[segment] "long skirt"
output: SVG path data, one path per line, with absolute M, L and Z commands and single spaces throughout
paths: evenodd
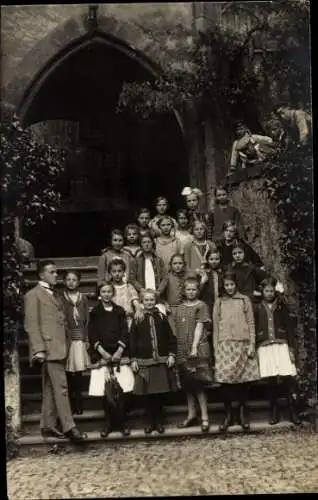
M 216 347 L 215 352 L 215 376 L 216 382 L 231 384 L 236 384 L 254 381 L 260 379 L 257 357 L 249 358 L 248 355 L 249 341 L 241 341 L 227 340 L 225 341 L 220 341 Z
M 140 366 L 138 372 L 135 376 L 135 381 L 134 394 L 139 395 L 158 394 L 171 392 L 177 390 L 176 382 L 175 377 L 175 372 L 164 364 L 158 364 L 160 365 L 148 366 Z
M 71 343 L 66 363 L 66 371 L 74 373 L 75 372 L 80 372 L 85 371 L 90 364 L 90 361 L 84 341 L 80 340 L 75 340 L 71 342 Z
M 288 344 L 273 343 L 268 345 L 258 347 L 257 353 L 259 365 L 260 377 L 263 378 L 279 376 L 296 376 L 297 372 L 295 365 L 291 360 L 289 352 Z

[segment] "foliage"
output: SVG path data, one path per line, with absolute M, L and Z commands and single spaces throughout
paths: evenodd
M 286 151 L 278 152 L 276 159 L 265 165 L 265 171 L 266 181 L 264 187 L 274 204 L 276 215 L 283 224 L 283 229 L 280 233 L 280 244 L 282 262 L 289 271 L 289 275 L 295 284 L 299 303 L 299 315 L 303 330 L 303 345 L 305 354 L 303 362 L 302 385 L 302 390 L 308 399 L 316 399 L 317 360 L 316 355 L 316 325 L 314 248 L 313 187 L 313 167 L 311 147 L 300 149 L 296 144 L 292 144 Z
M 32 140 L 29 131 L 22 129 L 18 119 L 8 107 L 3 106 L 0 129 L 1 133 L 1 156 L 2 220 L 1 218 L 3 249 L 3 289 L 4 333 L 4 357 L 6 369 L 12 369 L 10 354 L 16 346 L 17 334 L 21 320 L 21 294 L 23 283 L 21 268 L 17 251 L 14 228 L 15 217 L 23 217 L 24 225 L 33 225 L 47 214 L 54 212 L 59 201 L 59 195 L 56 189 L 56 184 L 60 173 L 63 168 L 65 156 L 61 150 L 44 144 L 40 144 Z
M 169 112 L 174 108 L 184 112 L 190 103 L 195 106 L 199 120 L 213 119 L 214 132 L 220 147 L 228 147 L 228 137 L 232 132 L 234 120 L 243 119 L 249 127 L 261 133 L 263 121 L 272 105 L 277 104 L 288 91 L 288 98 L 292 97 L 295 104 L 309 105 L 310 99 L 309 90 L 304 96 L 304 89 L 309 89 L 309 7 L 306 2 L 293 0 L 288 2 L 284 0 L 279 2 L 263 2 L 261 6 L 249 6 L 244 2 L 228 2 L 224 9 L 251 21 L 249 29 L 236 30 L 225 23 L 221 25 L 212 25 L 210 29 L 194 37 L 191 29 L 177 19 L 142 19 L 138 26 L 146 34 L 156 47 L 155 60 L 161 68 L 156 77 L 144 82 L 124 82 L 118 105 L 118 111 L 135 114 L 147 119 L 157 114 Z M 261 48 L 267 50 L 261 54 L 262 61 L 259 68 L 250 63 L 249 54 L 256 42 L 259 38 Z M 270 46 L 276 50 L 268 52 Z M 306 56 L 308 64 L 303 63 Z

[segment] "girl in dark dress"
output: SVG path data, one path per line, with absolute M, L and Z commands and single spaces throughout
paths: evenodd
M 300 423 L 294 396 L 298 393 L 296 378 L 297 372 L 297 364 L 295 326 L 286 303 L 281 294 L 276 292 L 277 282 L 275 278 L 270 277 L 263 280 L 261 284 L 262 296 L 262 301 L 254 307 L 256 334 L 256 346 L 261 379 L 265 379 L 268 383 L 269 397 L 271 412 L 269 423 L 273 425 L 278 423 L 280 419 L 280 414 L 278 404 L 278 378 L 282 379 L 286 394 L 288 395 L 288 399 L 291 421 L 296 424 Z
M 222 266 L 226 268 L 227 267 L 232 264 L 233 258 L 232 254 L 234 246 L 238 245 L 242 245 L 245 254 L 245 258 L 247 262 L 249 262 L 262 269 L 264 269 L 264 264 L 259 256 L 249 244 L 245 241 L 240 239 L 237 232 L 237 227 L 234 221 L 226 221 L 223 226 L 223 238 L 218 244 L 218 248 L 221 254 Z
M 101 282 L 98 287 L 98 294 L 101 302 L 91 311 L 88 327 L 88 331 L 92 363 L 104 361 L 106 363 L 112 362 L 124 365 L 129 364 L 129 336 L 126 318 L 126 314 L 123 308 L 115 304 L 112 300 L 115 292 L 113 283 L 107 282 Z M 118 421 L 115 421 L 113 411 L 108 401 L 105 396 L 103 399 L 103 407 L 105 415 L 105 422 L 104 427 L 101 432 L 101 437 L 105 437 L 113 430 L 118 427 L 124 436 L 130 435 L 126 423 L 126 418 L 124 408 L 121 409 L 121 414 Z
M 147 396 L 146 401 L 146 416 L 148 423 L 144 433 L 149 434 L 156 429 L 160 433 L 164 433 L 163 418 L 163 413 L 161 401 L 161 395 L 176 389 L 176 385 L 172 368 L 175 363 L 176 349 L 176 339 L 165 316 L 159 312 L 156 307 L 156 293 L 152 290 L 146 290 L 142 292 L 142 302 L 144 306 L 144 319 L 141 321 L 133 321 L 130 333 L 130 350 L 132 361 L 132 368 L 136 375 L 135 394 Z
M 66 320 L 69 348 L 66 366 L 71 406 L 73 413 L 77 414 L 81 414 L 83 410 L 81 394 L 82 374 L 87 368 L 90 362 L 87 350 L 88 344 L 88 334 L 87 330 L 89 313 L 87 297 L 82 294 L 79 290 L 80 282 L 80 274 L 76 271 L 69 270 L 64 273 L 64 281 L 65 289 L 62 297 Z

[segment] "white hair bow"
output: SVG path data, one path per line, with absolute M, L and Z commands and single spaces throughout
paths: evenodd
M 201 190 L 198 188 L 184 187 L 181 193 L 182 196 L 188 196 L 192 194 L 194 194 L 200 198 L 203 194 Z

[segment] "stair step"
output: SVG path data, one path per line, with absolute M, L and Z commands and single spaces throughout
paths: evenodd
M 91 410 L 89 411 L 84 411 L 82 415 L 74 415 L 74 419 L 79 421 L 92 420 L 96 420 L 103 419 L 104 415 L 103 410 Z M 172 405 L 170 406 L 164 406 L 164 411 L 166 415 L 178 414 L 187 412 L 187 405 Z M 266 401 L 250 401 L 249 404 L 250 411 L 261 410 L 267 410 L 269 407 L 269 403 Z M 22 423 L 32 423 L 40 421 L 40 413 L 36 413 L 34 414 L 25 414 L 22 418 Z M 210 413 L 223 412 L 224 410 L 224 405 L 220 402 L 215 403 L 208 403 L 208 410 Z M 134 418 L 138 417 L 143 415 L 143 410 L 140 408 L 138 408 L 129 412 L 129 417 Z M 284 406 L 284 400 L 280 401 L 280 406 Z
M 81 257 L 57 257 L 41 259 L 39 260 L 50 260 L 54 262 L 59 269 L 71 267 L 72 269 L 77 268 L 93 267 L 98 265 L 99 256 L 85 256 Z M 25 267 L 24 272 L 32 271 L 36 271 L 36 264 L 32 263 L 31 267 Z
M 84 444 L 95 443 L 103 443 L 103 446 L 107 442 L 142 440 L 148 440 L 174 438 L 205 437 L 212 436 L 223 438 L 224 434 L 220 433 L 217 424 L 212 424 L 208 432 L 202 433 L 200 426 L 193 427 L 184 429 L 180 429 L 176 426 L 166 426 L 165 434 L 159 434 L 155 432 L 147 436 L 142 429 L 133 429 L 129 437 L 123 437 L 120 432 L 113 432 L 105 439 L 101 439 L 99 431 L 95 431 L 87 432 L 87 439 Z M 34 447 L 35 452 L 47 445 L 64 445 L 75 446 L 66 439 L 59 439 L 51 437 L 43 438 L 38 432 L 30 435 L 20 437 L 18 441 L 22 449 L 23 455 L 23 447 L 27 451 L 32 451 L 30 448 Z M 261 433 L 268 432 L 273 433 L 278 432 L 289 431 L 295 427 L 291 422 L 286 421 L 282 421 L 274 426 L 270 426 L 266 420 L 262 420 L 255 422 L 251 422 L 251 428 L 249 433 Z M 240 426 L 236 425 L 228 429 L 227 435 L 246 433 Z

